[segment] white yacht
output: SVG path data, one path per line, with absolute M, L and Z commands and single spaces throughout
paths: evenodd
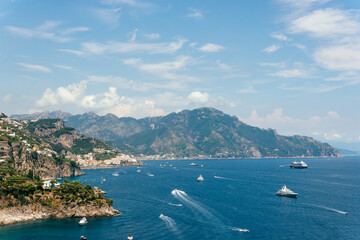
M 119 173 L 113 173 L 112 176 L 119 176 Z
M 136 171 L 139 173 L 142 171 L 139 169 Z
M 130 234 L 127 238 L 127 240 L 133 240 L 133 236 L 131 235 Z
M 198 182 L 200 182 L 204 181 L 204 179 L 202 175 L 200 175 L 197 179 Z
M 296 198 L 298 194 L 299 193 L 296 193 L 287 188 L 285 184 L 276 194 L 277 195 L 287 197 L 291 197 Z
M 290 168 L 307 168 L 307 164 L 305 162 L 301 161 L 299 162 L 295 161 L 290 164 Z
M 87 217 L 83 217 L 79 222 L 79 226 L 80 224 L 81 226 L 87 224 L 88 222 L 86 218 Z
M 190 166 L 197 166 L 197 164 L 195 163 L 191 163 Z

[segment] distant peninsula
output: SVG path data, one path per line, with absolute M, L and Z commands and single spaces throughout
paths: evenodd
M 185 110 L 159 117 L 150 117 L 139 119 L 127 117 L 119 118 L 112 114 L 101 116 L 91 112 L 82 114 L 74 115 L 60 111 L 20 115 L 12 115 L 11 118 L 18 119 L 29 119 L 33 120 L 47 118 L 61 118 L 67 127 L 73 127 L 81 133 L 104 141 L 123 152 L 134 155 L 138 159 L 161 159 L 228 158 L 273 158 L 296 157 L 337 157 L 341 156 L 338 150 L 326 143 L 322 143 L 310 137 L 296 135 L 292 136 L 284 136 L 277 134 L 276 130 L 270 129 L 263 129 L 248 125 L 240 120 L 235 116 L 231 116 L 213 108 L 200 108 L 192 110 Z

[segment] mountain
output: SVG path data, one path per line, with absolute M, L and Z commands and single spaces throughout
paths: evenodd
M 358 152 L 346 149 L 337 148 L 338 151 L 344 156 L 358 156 L 360 153 Z
M 237 117 L 228 115 L 214 108 L 199 108 L 191 111 L 187 110 L 161 117 L 150 117 L 141 119 L 127 118 L 119 118 L 112 114 L 108 114 L 104 116 L 99 116 L 93 113 L 88 113 L 63 117 L 63 120 L 68 127 L 73 127 L 82 133 L 108 142 L 122 150 L 141 156 L 156 156 L 156 158 L 228 158 L 293 157 L 311 157 L 340 156 L 339 152 L 328 144 L 317 141 L 312 138 L 303 136 L 281 136 L 272 129 L 262 129 L 248 125 L 240 121 Z
M 94 148 L 101 149 L 111 149 L 111 146 L 103 142 L 92 137 L 88 137 L 79 133 L 73 128 L 65 127 L 63 121 L 59 119 L 43 119 L 30 121 L 26 120 L 15 120 L 8 118 L 3 113 L 0 117 L 0 163 L 4 163 L 9 168 L 13 168 L 21 174 L 29 174 L 29 176 L 36 176 L 42 179 L 54 179 L 54 178 L 75 176 L 83 174 L 80 169 L 79 164 L 63 156 L 70 154 L 85 154 L 93 152 Z
M 19 120 L 26 120 L 24 119 L 30 120 L 49 119 L 64 119 L 67 117 L 71 116 L 72 114 L 59 110 L 51 112 L 47 111 L 42 112 L 38 112 L 31 114 L 15 114 L 11 116 L 11 118 Z

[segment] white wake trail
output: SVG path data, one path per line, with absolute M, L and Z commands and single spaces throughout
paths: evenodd
M 173 231 L 176 231 L 176 222 L 170 217 L 166 216 L 162 214 L 160 214 L 159 218 L 163 220 L 168 228 Z
M 182 204 L 178 204 L 170 203 L 169 201 L 168 205 L 180 207 L 184 206 Z
M 214 176 L 214 178 L 226 180 L 237 181 L 239 181 L 237 179 L 229 178 L 218 176 Z
M 229 227 L 230 230 L 241 232 L 250 232 L 248 229 L 244 229 L 235 227 Z
M 320 208 L 330 211 L 335 212 L 341 214 L 347 215 L 349 213 L 347 212 L 336 209 L 331 208 L 323 206 L 311 204 L 304 204 L 307 205 Z

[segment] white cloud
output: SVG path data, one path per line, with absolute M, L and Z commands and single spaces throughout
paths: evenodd
M 186 15 L 188 16 L 187 17 L 198 19 L 203 19 L 203 15 L 201 11 L 198 9 L 191 8 L 189 9 L 190 13 Z
M 79 56 L 84 56 L 88 55 L 88 54 L 82 51 L 75 50 L 65 49 L 58 49 L 58 51 L 59 51 L 72 54 Z
M 115 28 L 118 26 L 120 17 L 121 15 L 121 8 L 112 8 L 110 9 L 94 9 L 93 11 L 94 15 L 101 19 L 104 22 L 109 25 L 113 28 Z
M 125 5 L 133 7 L 144 8 L 148 8 L 153 7 L 153 5 L 149 3 L 145 3 L 133 0 L 101 0 L 102 5 L 103 4 L 112 5 Z
M 327 140 L 338 140 L 342 139 L 342 136 L 340 134 L 336 133 L 324 133 L 324 139 Z
M 83 97 L 80 103 L 81 106 L 87 109 L 91 108 L 94 109 L 100 109 L 109 108 L 114 106 L 118 103 L 121 98 L 117 95 L 116 90 L 118 90 L 114 87 L 109 87 L 109 92 L 101 93 L 103 94 L 91 95 L 87 95 Z
M 53 106 L 62 104 L 77 103 L 83 95 L 84 92 L 86 88 L 86 81 L 81 81 L 83 82 L 71 84 L 66 87 L 60 87 L 55 91 L 51 90 L 50 88 L 46 89 L 42 97 L 36 102 L 37 106 L 42 107 Z
M 280 49 L 281 46 L 277 45 L 271 45 L 266 48 L 261 51 L 268 53 L 272 53 L 275 52 Z
M 153 33 L 149 34 L 144 34 L 145 37 L 151 40 L 158 39 L 160 38 L 160 34 L 158 33 Z
M 103 112 L 104 113 L 110 113 L 114 114 L 119 117 L 129 117 L 129 116 L 138 118 L 152 116 L 150 117 L 165 115 L 165 111 L 161 108 L 157 108 L 155 102 L 151 100 L 145 100 L 140 102 L 136 102 L 132 99 L 123 97 L 121 103 L 119 103 L 114 107 Z
M 360 44 L 348 44 L 344 45 L 339 45 L 335 46 L 323 47 L 317 50 L 314 55 L 315 61 L 321 66 L 328 69 L 333 70 L 360 70 Z
M 135 29 L 129 33 L 128 32 L 129 40 L 132 42 L 136 40 L 136 37 L 138 30 L 137 28 Z
M 198 50 L 202 51 L 203 52 L 218 52 L 224 49 L 224 47 L 220 45 L 210 43 L 206 43 L 206 44 L 199 48 Z
M 37 65 L 25 63 L 19 63 L 17 64 L 21 66 L 25 69 L 24 70 L 30 71 L 47 72 L 53 72 L 50 69 L 41 65 Z
M 175 61 L 172 61 L 156 63 L 147 64 L 143 63 L 141 59 L 133 58 L 124 60 L 123 63 L 129 65 L 130 65 L 142 71 L 148 72 L 169 80 L 177 80 L 182 82 L 191 81 L 198 81 L 198 79 L 194 77 L 186 75 L 177 74 L 176 72 L 182 70 L 187 66 L 192 63 L 192 58 L 188 56 L 178 56 Z
M 331 0 L 278 0 L 282 3 L 288 4 L 293 7 L 297 8 L 304 9 L 308 8 L 314 5 L 317 5 L 324 4 L 330 1 Z
M 304 16 L 299 17 L 291 22 L 290 31 L 293 33 L 309 33 L 312 37 L 327 38 L 332 38 L 347 35 L 352 35 L 359 32 L 360 29 L 359 24 L 360 24 L 357 20 L 358 16 L 351 11 L 345 11 L 338 9 L 327 8 L 323 9 L 316 10 Z
M 290 69 L 288 70 L 284 70 L 269 74 L 271 76 L 276 77 L 293 78 L 306 78 L 310 77 L 310 73 L 307 71 L 300 69 Z
M 256 110 L 252 111 L 250 116 L 246 118 L 241 118 L 239 119 L 248 124 L 264 128 L 269 128 L 276 129 L 280 134 L 291 135 L 298 134 L 312 136 L 322 136 L 326 133 L 329 133 L 329 129 L 333 129 L 340 124 L 344 122 L 344 119 L 341 118 L 337 112 L 330 111 L 323 116 L 312 116 L 306 119 L 295 118 L 285 115 L 282 108 L 275 108 L 272 113 L 268 114 L 261 118 Z
M 284 62 L 262 62 L 264 63 L 259 63 L 259 65 L 264 66 L 273 67 L 280 68 L 284 68 L 286 67 L 286 63 Z
M 3 95 L 2 100 L 6 103 L 8 103 L 12 100 L 13 96 L 12 94 L 8 94 L 4 96 Z
M 209 97 L 210 97 L 208 93 L 204 92 L 203 93 L 199 91 L 195 91 L 191 92 L 188 96 L 188 98 L 191 102 L 195 103 L 199 103 L 203 104 L 208 102 L 209 101 Z
M 63 65 L 53 64 L 54 67 L 65 70 L 69 70 L 70 71 L 75 69 L 71 66 Z
M 259 92 L 255 89 L 254 88 L 253 86 L 247 86 L 249 87 L 242 89 L 236 91 L 239 93 L 243 93 L 247 94 L 255 93 Z
M 68 42 L 72 40 L 73 39 L 67 36 L 69 35 L 78 32 L 82 32 L 90 30 L 89 28 L 85 27 L 79 27 L 71 28 L 63 30 L 59 30 L 55 31 L 56 29 L 53 29 L 61 25 L 61 22 L 51 21 L 45 21 L 43 24 L 35 28 L 24 28 L 12 26 L 7 26 L 6 29 L 11 33 L 18 36 L 25 38 L 32 38 L 45 39 L 57 42 Z M 52 30 L 56 32 L 51 32 L 51 30 Z
M 273 33 L 272 32 L 271 37 L 281 41 L 290 41 L 290 39 L 285 35 L 281 33 Z
M 109 42 L 104 44 L 100 43 L 92 42 L 88 42 L 82 43 L 82 50 L 80 51 L 76 50 L 62 49 L 60 51 L 71 53 L 80 56 L 89 55 L 93 54 L 100 55 L 110 53 L 127 53 L 136 52 L 152 54 L 168 54 L 177 52 L 182 47 L 186 40 L 178 37 L 177 41 L 172 42 L 154 43 L 149 43 L 127 42 Z

